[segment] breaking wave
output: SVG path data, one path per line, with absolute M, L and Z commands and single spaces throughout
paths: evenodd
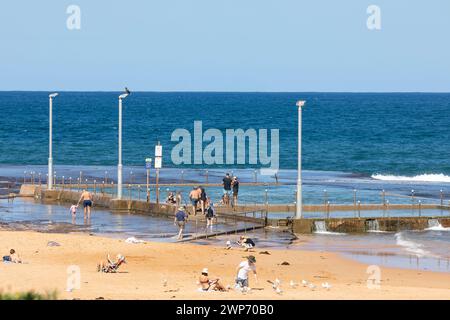
M 413 176 L 400 176 L 392 175 L 374 174 L 370 177 L 377 180 L 392 181 L 407 181 L 428 182 L 443 182 L 450 183 L 450 176 L 445 175 L 441 173 L 442 174 L 425 174 Z

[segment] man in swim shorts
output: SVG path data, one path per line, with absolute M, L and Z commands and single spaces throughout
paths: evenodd
M 83 189 L 83 191 L 77 205 L 81 202 L 83 203 L 84 211 L 84 216 L 86 219 L 86 214 L 89 218 L 91 213 L 91 208 L 93 204 L 93 198 L 91 193 L 85 189 Z
M 200 200 L 201 196 L 201 191 L 199 187 L 194 187 L 191 192 L 190 191 L 189 197 L 191 201 L 193 214 L 195 217 L 197 209 L 197 205 Z

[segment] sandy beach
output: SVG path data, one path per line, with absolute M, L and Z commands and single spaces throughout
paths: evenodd
M 7 292 L 34 290 L 42 293 L 56 290 L 60 299 L 202 299 L 389 299 L 450 299 L 450 274 L 389 268 L 381 268 L 381 289 L 371 289 L 367 288 L 367 265 L 352 261 L 333 253 L 295 250 L 269 250 L 270 255 L 259 253 L 267 249 L 256 249 L 252 254 L 256 256 L 259 281 L 255 282 L 252 275 L 250 279 L 250 285 L 253 289 L 250 293 L 244 294 L 233 290 L 224 293 L 216 292 L 199 292 L 197 282 L 199 274 L 203 267 L 208 267 L 212 277 L 219 276 L 225 285 L 232 285 L 236 266 L 249 254 L 238 248 L 227 250 L 221 247 L 150 242 L 135 244 L 130 244 L 122 240 L 79 234 L 56 234 L 32 232 L 0 231 L 0 252 L 2 256 L 7 254 L 11 248 L 15 249 L 26 263 L 22 264 L 0 263 L 0 290 Z M 117 274 L 103 274 L 96 271 L 97 262 L 104 259 L 107 253 L 114 255 L 120 253 L 126 256 L 127 262 Z M 68 275 L 67 268 L 72 265 L 79 266 L 81 273 L 80 289 L 67 292 L 66 288 Z M 277 294 L 266 280 L 281 279 L 283 294 Z M 301 280 L 306 280 L 318 286 L 315 290 L 301 286 Z M 326 281 L 332 286 L 328 291 L 320 285 Z M 61 246 L 47 246 L 48 241 L 56 241 Z M 300 285 L 294 288 L 288 284 L 292 280 Z M 286 261 L 290 265 L 280 265 Z

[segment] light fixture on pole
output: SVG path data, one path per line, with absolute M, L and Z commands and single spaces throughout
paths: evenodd
M 302 167 L 301 160 L 302 132 L 302 109 L 307 101 L 299 101 L 295 104 L 298 108 L 298 165 L 297 188 L 296 211 L 296 219 L 301 219 L 302 217 Z
M 126 98 L 127 98 L 130 93 L 130 92 L 126 87 L 125 89 L 125 93 L 121 94 L 119 97 L 119 126 L 118 131 L 119 129 L 118 138 L 118 173 L 117 192 L 117 198 L 120 199 L 122 198 L 122 100 Z
M 59 93 L 53 93 L 49 95 L 49 148 L 48 169 L 48 177 L 47 182 L 48 186 L 48 190 L 52 190 L 53 186 L 53 168 L 52 147 L 52 112 L 53 98 L 54 98 L 59 95 L 57 94 Z

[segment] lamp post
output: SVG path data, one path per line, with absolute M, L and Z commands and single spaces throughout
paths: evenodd
M 146 180 L 146 201 L 149 202 L 150 202 L 150 190 L 149 186 L 150 182 L 150 172 L 152 160 L 151 158 L 146 158 L 145 163 L 146 161 L 146 175 L 147 173 Z
M 128 97 L 129 93 L 127 92 L 128 93 L 124 93 L 119 96 L 119 126 L 118 131 L 119 129 L 118 138 L 118 173 L 117 192 L 117 198 L 120 199 L 122 198 L 122 145 L 122 100 Z
M 47 179 L 48 186 L 48 190 L 52 190 L 53 186 L 53 178 L 52 180 L 53 174 L 53 168 L 52 147 L 52 112 L 53 98 L 54 98 L 59 94 L 57 93 L 53 93 L 49 95 L 49 148 L 48 169 L 48 175 L 49 179 Z
M 295 104 L 298 108 L 298 165 L 297 188 L 296 211 L 296 218 L 301 220 L 302 216 L 302 181 L 301 176 L 302 174 L 301 169 L 302 171 L 301 162 L 301 157 L 302 135 L 302 109 L 305 105 L 305 101 L 299 101 Z

